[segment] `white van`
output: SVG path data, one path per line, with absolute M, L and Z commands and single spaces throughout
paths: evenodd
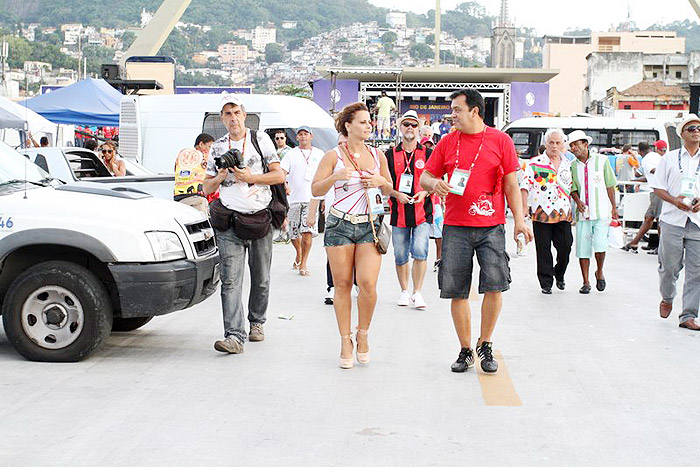
M 524 159 L 528 159 L 538 154 L 538 147 L 544 143 L 544 134 L 548 128 L 561 128 L 567 135 L 575 130 L 582 130 L 593 139 L 591 145 L 602 151 L 609 148 L 620 148 L 627 143 L 635 146 L 641 141 L 645 141 L 651 144 L 658 140 L 667 141 L 670 150 L 680 147 L 680 141 L 675 132 L 675 123 L 652 119 L 623 119 L 579 116 L 577 117 L 535 117 L 519 119 L 508 124 L 503 130 L 510 135 L 514 142 L 519 156 Z
M 219 117 L 221 94 L 200 94 L 196 95 L 172 95 L 126 96 L 121 100 L 120 118 L 119 153 L 123 157 L 135 160 L 156 173 L 173 173 L 177 152 L 183 148 L 193 146 L 196 138 L 203 131 L 217 139 L 225 134 L 226 130 Z M 325 151 L 334 147 L 338 141 L 332 117 L 310 99 L 287 96 L 246 94 L 237 94 L 247 111 L 246 127 L 256 130 L 264 130 L 270 133 L 278 129 L 285 129 L 290 145 L 296 145 L 296 128 L 305 125 L 311 127 L 314 134 L 313 145 Z

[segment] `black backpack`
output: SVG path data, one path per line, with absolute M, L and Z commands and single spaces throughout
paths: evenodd
M 289 206 L 286 194 L 285 185 L 286 184 L 282 183 L 281 184 L 271 185 L 272 199 L 267 208 L 271 211 L 272 217 L 271 222 L 274 228 L 279 229 L 281 228 L 287 216 Z M 269 168 L 259 144 L 256 130 L 250 130 L 251 134 L 251 142 L 261 158 L 263 169 L 265 173 L 269 172 Z

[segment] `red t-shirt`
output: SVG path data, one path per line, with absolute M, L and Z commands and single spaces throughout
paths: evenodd
M 457 149 L 459 141 L 459 156 L 458 169 L 469 170 L 483 139 L 483 145 L 462 197 L 451 193 L 446 196 L 444 221 L 445 225 L 480 227 L 489 227 L 505 223 L 505 201 L 503 189 L 503 179 L 505 175 L 515 171 L 519 168 L 518 160 L 513 141 L 507 134 L 487 126 L 484 133 L 468 134 L 457 131 L 447 134 L 441 138 L 427 162 L 425 170 L 437 177 L 448 174 L 448 182 L 454 170 L 457 157 Z

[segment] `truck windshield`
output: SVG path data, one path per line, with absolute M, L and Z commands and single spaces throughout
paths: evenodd
M 33 184 L 43 184 L 51 178 L 49 174 L 31 162 L 27 157 L 20 154 L 3 142 L 0 142 L 0 185 L 15 180 L 25 180 Z

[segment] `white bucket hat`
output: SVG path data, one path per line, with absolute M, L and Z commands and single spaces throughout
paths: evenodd
M 586 140 L 589 144 L 592 142 L 592 138 L 586 135 L 584 131 L 580 130 L 576 130 L 567 135 L 567 144 L 571 145 L 570 144 L 576 141 L 582 140 Z
M 689 123 L 692 122 L 696 122 L 700 123 L 700 119 L 697 115 L 693 114 L 689 114 L 683 121 L 677 124 L 676 129 L 677 134 L 680 138 L 683 128 Z

